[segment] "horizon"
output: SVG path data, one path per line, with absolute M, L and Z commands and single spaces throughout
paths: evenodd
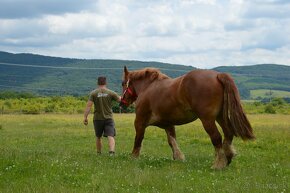
M 18 55 L 19 54 L 33 55 L 37 56 L 48 57 L 65 59 L 78 60 L 103 60 L 122 61 L 130 61 L 143 62 L 150 63 L 150 62 L 167 64 L 172 65 L 179 65 L 187 67 L 191 67 L 199 69 L 199 68 L 199 67 L 187 65 L 181 64 L 177 64 L 165 62 L 153 61 L 148 61 L 134 60 L 116 59 L 109 59 L 89 58 L 91 59 L 83 58 L 69 58 L 56 56 L 44 55 L 32 53 L 25 52 L 21 53 L 14 53 L 1 50 L 0 51 L 5 53 Z M 285 66 L 290 67 L 289 65 L 273 63 L 256 63 L 258 64 L 240 65 L 225 65 L 217 66 L 210 68 L 200 68 L 201 69 L 212 69 L 222 67 L 245 67 L 249 66 L 266 65 L 272 65 Z M 39 66 L 37 65 L 32 65 L 16 63 L 13 63 L 14 64 L 13 65 L 33 66 Z M 7 64 L 7 65 L 12 63 L 8 63 L 2 62 L 0 60 L 0 65 L 3 64 L 1 65 Z M 53 66 L 49 66 L 47 67 L 51 67 Z M 66 68 L 70 68 L 71 67 L 68 67 Z M 73 67 L 72 68 L 76 68 L 74 67 Z
M 220 66 L 244 66 L 269 63 L 290 66 L 290 37 L 290 1 L 282 0 L 277 1 L 271 0 L 232 0 L 228 1 L 202 0 L 137 1 L 118 1 L 114 0 L 109 2 L 102 0 L 97 1 L 87 0 L 80 2 L 76 0 L 20 0 L 8 1 L 0 1 L 0 50 L 11 53 L 27 53 L 55 57 L 86 59 L 122 60 L 169 63 L 208 69 Z

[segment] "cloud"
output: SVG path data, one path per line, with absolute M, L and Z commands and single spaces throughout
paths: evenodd
M 235 20 L 229 21 L 225 23 L 224 27 L 226 31 L 245 31 L 250 30 L 256 27 L 256 22 L 252 20 L 241 19 L 239 20 Z
M 79 14 L 68 14 L 61 16 L 50 16 L 43 18 L 47 23 L 49 29 L 48 30 L 49 33 L 63 35 L 61 34 L 68 35 L 72 35 L 86 38 L 89 37 L 111 36 L 115 34 L 122 33 L 122 30 L 124 23 L 123 21 L 117 18 L 111 18 L 96 14 L 90 13 L 81 13 Z
M 255 19 L 256 18 L 281 19 L 286 18 L 290 18 L 289 9 L 290 11 L 290 2 L 288 1 L 269 1 L 271 0 L 266 1 L 262 1 L 258 0 L 259 1 L 248 1 L 245 7 L 244 14 L 243 12 L 243 17 L 247 18 L 251 18 Z
M 287 54 L 290 46 L 290 41 L 288 37 L 290 33 L 290 10 L 288 1 L 260 0 L 233 0 L 227 1 L 205 0 L 183 0 L 179 1 L 149 0 L 132 1 L 128 0 L 121 1 L 117 0 L 108 1 L 104 0 L 85 0 L 81 2 L 76 0 L 46 0 L 42 1 L 36 0 L 1 0 L 0 5 L 0 50 L 15 52 L 28 52 L 56 56 L 78 58 L 94 58 L 121 59 L 168 62 L 195 66 L 205 68 L 209 68 L 219 65 L 234 65 L 251 64 L 265 62 L 290 64 Z
M 260 33 L 255 36 L 250 37 L 247 44 L 245 44 L 242 46 L 242 50 L 252 49 L 259 48 L 267 50 L 275 50 L 279 48 L 281 48 L 290 44 L 290 39 L 287 32 L 278 30 L 270 30 L 272 31 L 267 31 Z
M 77 0 L 1 0 L 0 3 L 0 18 L 9 19 L 24 18 L 28 18 L 39 17 L 45 15 L 60 15 L 66 13 L 72 13 L 79 12 L 83 10 L 88 9 L 92 6 L 94 6 L 95 1 L 93 0 L 82 0 L 81 2 Z
M 19 38 L 19 39 L 23 38 L 36 36 L 40 36 L 47 33 L 48 29 L 47 23 L 44 21 L 40 19 L 3 19 L 1 20 L 0 21 L 0 38 L 3 39 L 7 38 L 10 39 L 15 39 Z
M 10 19 L 0 20 L 0 39 L 1 37 L 0 43 L 4 45 L 27 47 L 32 47 L 34 46 L 39 47 L 43 47 L 58 46 L 76 40 L 74 39 L 97 37 L 113 36 L 118 34 L 122 32 L 124 25 L 123 21 L 116 18 L 111 18 L 105 17 L 101 15 L 90 13 L 82 13 L 78 14 L 66 14 L 61 16 L 51 15 L 47 16 L 37 19 L 27 19 L 29 18 L 15 20 L 17 19 Z

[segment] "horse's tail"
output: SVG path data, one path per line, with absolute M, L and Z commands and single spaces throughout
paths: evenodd
M 237 88 L 231 76 L 225 73 L 219 73 L 217 76 L 218 80 L 222 83 L 224 90 L 223 112 L 223 118 L 225 122 L 226 130 L 231 133 L 235 136 L 239 136 L 244 140 L 248 140 L 255 139 L 251 125 L 246 116 L 241 105 L 239 93 Z

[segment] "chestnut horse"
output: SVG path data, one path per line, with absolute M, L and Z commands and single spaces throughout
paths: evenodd
M 242 108 L 238 91 L 233 79 L 227 73 L 221 73 L 211 70 L 193 70 L 184 75 L 177 78 L 173 79 L 153 68 L 147 68 L 129 72 L 125 65 L 123 77 L 123 95 L 120 105 L 127 106 L 135 102 L 136 106 L 136 116 L 134 124 L 136 133 L 134 147 L 132 153 L 133 157 L 139 157 L 141 146 L 146 127 L 150 125 L 160 127 L 166 131 L 168 142 L 173 152 L 173 159 L 184 160 L 184 155 L 179 148 L 176 140 L 175 125 L 185 124 L 193 121 L 199 118 L 208 134 L 215 149 L 215 159 L 212 168 L 216 169 L 220 169 L 230 164 L 231 161 L 235 154 L 232 142 L 234 136 L 240 137 L 244 140 L 253 139 L 255 138 L 250 124 Z M 222 137 L 217 128 L 215 121 L 220 125 L 224 134 L 224 139 L 222 142 Z

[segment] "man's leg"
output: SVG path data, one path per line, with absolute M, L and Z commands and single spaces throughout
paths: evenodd
M 93 123 L 94 123 L 94 127 L 96 138 L 96 145 L 97 153 L 100 154 L 102 150 L 102 136 L 104 128 L 104 123 L 106 122 L 99 120 L 94 120 Z
M 113 119 L 107 119 L 105 124 L 104 135 L 105 136 L 107 136 L 108 140 L 109 149 L 109 153 L 110 155 L 114 155 L 115 151 L 115 141 L 114 137 L 116 133 L 115 132 L 115 125 Z
M 100 154 L 102 150 L 102 138 L 101 137 L 97 137 L 96 139 L 96 143 L 97 153 L 99 153 Z
M 110 136 L 108 136 L 109 152 L 110 151 L 111 152 L 115 152 L 115 141 L 114 137 Z

